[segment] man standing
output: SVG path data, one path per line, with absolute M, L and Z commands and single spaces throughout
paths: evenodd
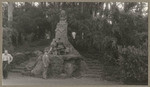
M 43 78 L 46 79 L 47 79 L 47 73 L 50 61 L 49 59 L 48 52 L 46 50 L 42 58 L 42 60 L 44 65 Z
M 11 55 L 11 53 L 10 55 L 6 49 L 2 55 L 3 67 L 3 77 L 5 80 L 8 76 L 8 64 L 10 64 L 12 62 L 13 58 Z

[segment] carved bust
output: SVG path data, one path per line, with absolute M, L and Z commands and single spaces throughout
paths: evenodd
M 66 12 L 63 10 L 61 10 L 60 17 L 61 22 L 62 21 L 66 21 Z

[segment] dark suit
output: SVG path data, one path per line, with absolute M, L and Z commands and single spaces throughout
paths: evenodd
M 3 77 L 5 80 L 8 76 L 8 61 L 3 61 Z

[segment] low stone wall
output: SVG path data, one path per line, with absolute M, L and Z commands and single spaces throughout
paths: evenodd
M 82 63 L 86 63 L 84 62 L 83 61 L 82 57 L 81 57 L 74 55 L 64 55 L 56 56 L 50 55 L 50 59 L 51 63 L 50 61 L 49 76 L 52 77 L 75 77 L 80 76 L 82 71 L 85 71 L 81 69 L 84 69 L 82 68 L 87 66 L 82 66 L 86 64 L 80 64 Z
M 82 57 L 74 55 L 70 55 L 70 54 L 68 55 L 49 55 L 50 63 L 48 71 L 48 77 L 51 78 L 61 78 L 76 77 L 81 76 L 81 75 L 85 70 L 86 72 L 86 67 L 87 67 L 85 62 L 84 61 Z M 32 72 L 32 75 L 39 77 L 39 76 L 41 77 L 42 76 L 43 68 L 42 55 L 37 58 L 30 58 L 30 62 L 29 60 L 27 65 L 26 63 L 26 70 L 24 71 L 28 71 L 28 75 L 29 73 L 31 74 Z M 25 75 L 25 72 L 24 73 Z

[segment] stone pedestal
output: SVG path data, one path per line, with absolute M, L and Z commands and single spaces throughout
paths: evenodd
M 63 66 L 64 69 L 63 70 L 62 76 L 63 75 L 70 77 L 76 74 L 79 74 L 81 71 L 81 67 L 87 67 L 85 66 L 80 66 L 83 64 L 81 64 L 83 60 L 81 59 L 83 58 L 79 53 L 73 46 L 69 41 L 68 38 L 67 34 L 67 30 L 68 24 L 66 20 L 65 12 L 63 11 L 60 16 L 60 20 L 56 27 L 55 33 L 55 37 L 51 44 L 51 45 L 59 40 L 63 43 L 65 47 L 68 51 L 68 53 L 67 54 L 59 55 L 52 55 L 54 56 L 49 58 L 52 60 L 55 60 L 56 57 L 58 57 L 64 61 Z M 51 74 L 53 72 L 57 72 L 60 70 L 56 70 L 52 69 L 50 70 Z M 60 64 L 56 63 L 56 67 L 58 64 L 58 66 L 62 64 Z
M 75 49 L 69 41 L 67 35 L 67 31 L 68 23 L 67 23 L 65 18 L 67 17 L 61 17 L 59 22 L 56 27 L 55 34 L 56 32 L 54 40 L 55 38 L 56 42 L 60 37 L 61 41 L 62 43 L 63 41 L 63 45 L 64 44 L 67 49 L 68 47 L 69 53 L 70 54 L 80 56 L 79 52 Z M 53 43 L 53 42 L 52 41 L 52 43 Z

